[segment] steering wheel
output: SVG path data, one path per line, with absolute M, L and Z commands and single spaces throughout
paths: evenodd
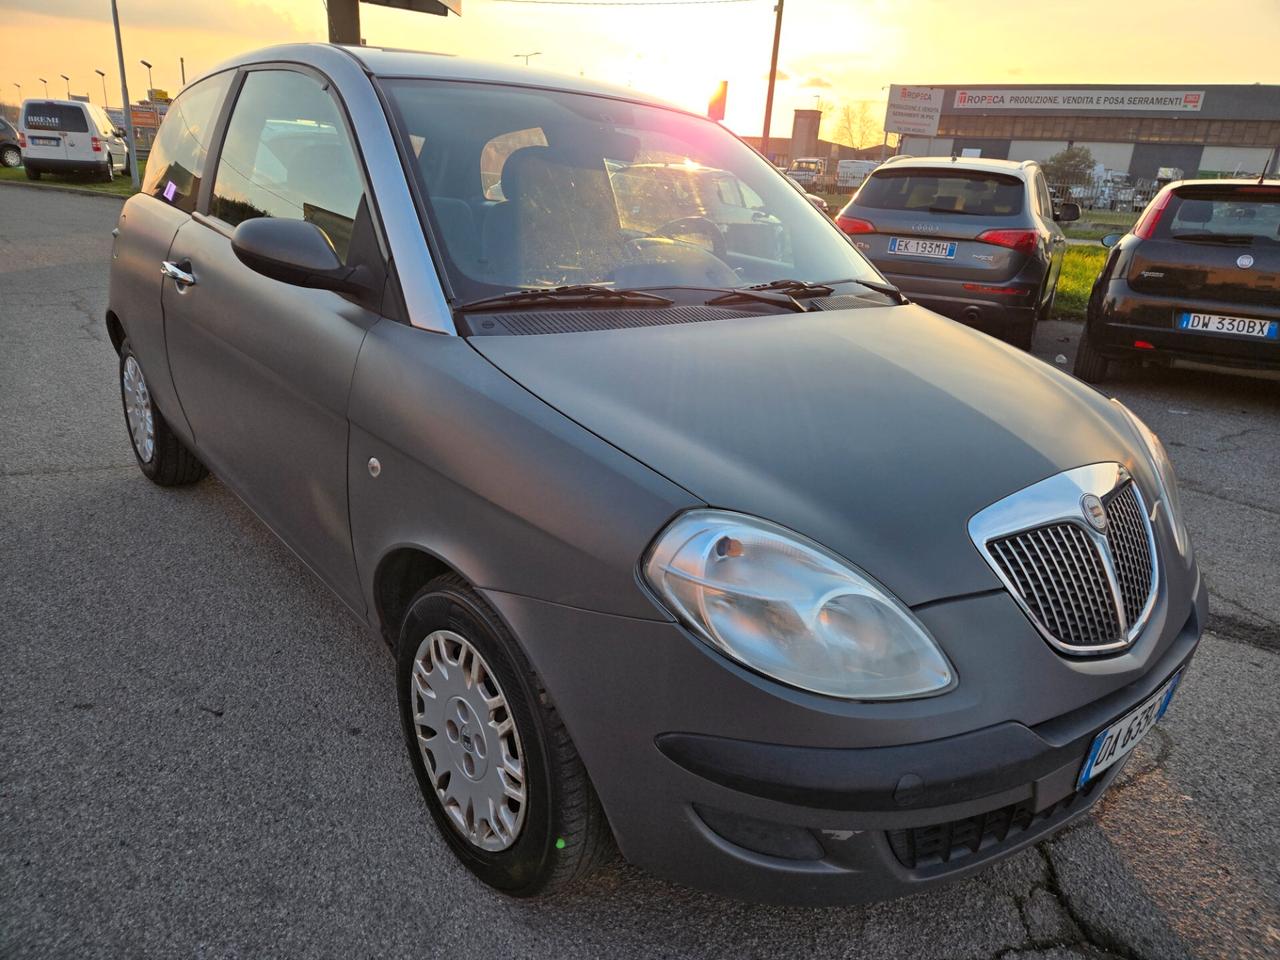
M 724 236 L 718 226 L 707 218 L 700 216 L 690 216 L 675 219 L 663 224 L 654 231 L 650 236 L 677 239 L 684 234 L 696 233 L 705 236 L 711 240 L 713 255 L 723 260 L 727 252 L 727 245 Z

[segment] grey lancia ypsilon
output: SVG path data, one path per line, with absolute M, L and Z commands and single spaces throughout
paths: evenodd
M 242 56 L 189 85 L 173 103 L 148 160 L 143 192 L 124 205 L 114 243 L 107 325 L 117 352 L 127 425 L 142 473 L 160 485 L 193 483 L 212 470 L 391 648 L 409 762 L 445 841 L 482 881 L 516 896 L 541 894 L 584 876 L 617 848 L 632 862 L 665 877 L 737 897 L 812 904 L 892 897 L 971 872 L 1052 832 L 1091 808 L 1168 705 L 1197 645 L 1207 606 L 1168 459 L 1159 441 L 1127 408 L 1017 350 L 908 302 L 792 184 L 720 125 L 620 89 L 433 55 L 303 44 Z

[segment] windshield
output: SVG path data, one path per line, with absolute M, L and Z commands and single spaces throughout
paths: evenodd
M 864 183 L 856 198 L 856 205 L 878 209 L 990 216 L 1012 216 L 1022 212 L 1024 187 L 1021 181 L 1013 177 L 975 171 L 901 168 L 873 173 Z
M 1157 238 L 1234 241 L 1271 245 L 1280 243 L 1280 189 L 1264 185 L 1226 190 L 1193 190 L 1177 191 L 1170 199 L 1169 207 L 1159 224 Z
M 466 301 L 519 289 L 589 283 L 621 288 L 746 286 L 785 278 L 810 281 L 881 279 L 831 222 L 816 211 L 769 163 L 715 123 L 672 110 L 596 96 L 476 83 L 397 79 L 385 81 L 406 153 L 410 155 L 456 301 Z

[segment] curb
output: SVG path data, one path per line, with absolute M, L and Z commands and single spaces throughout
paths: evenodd
M 0 187 L 6 186 L 20 188 L 59 192 L 106 199 L 123 203 L 129 197 L 111 194 L 87 188 L 55 183 L 45 184 L 37 182 L 0 180 Z

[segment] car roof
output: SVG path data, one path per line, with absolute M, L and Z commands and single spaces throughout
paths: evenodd
M 26 98 L 22 103 L 22 109 L 24 113 L 29 104 L 54 104 L 63 106 L 86 107 L 92 106 L 92 104 L 82 101 L 69 100 L 50 98 Z
M 700 117 L 684 107 L 627 88 L 521 65 L 511 65 L 455 56 L 444 53 L 391 48 L 320 43 L 300 43 L 269 47 L 247 52 L 230 59 L 212 69 L 210 74 L 234 67 L 267 62 L 296 62 L 311 65 L 323 70 L 324 63 L 336 53 L 354 58 L 368 73 L 381 78 L 407 78 L 470 81 L 557 90 L 603 96 L 661 107 Z
M 1280 187 L 1280 177 L 1271 176 L 1261 180 L 1256 177 L 1242 178 L 1202 179 L 1191 179 L 1172 181 L 1167 185 L 1166 189 L 1174 189 L 1186 187 L 1255 187 L 1259 186 Z
M 991 158 L 917 157 L 905 155 L 900 155 L 890 158 L 878 168 L 877 173 L 902 168 L 942 168 L 980 172 L 998 173 L 1007 175 L 1018 176 L 1028 169 L 1040 166 L 1034 161 L 1013 161 Z

